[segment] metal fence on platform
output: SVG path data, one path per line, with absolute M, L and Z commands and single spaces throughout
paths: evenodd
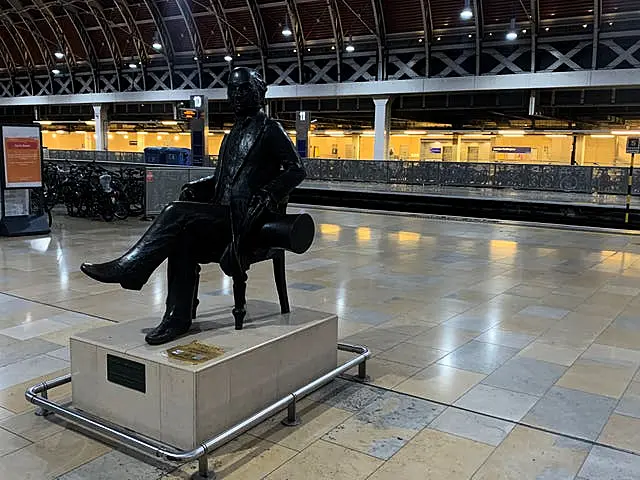
M 475 187 L 547 191 L 575 193 L 626 194 L 629 169 L 624 167 L 554 165 L 532 164 L 482 163 L 450 162 L 354 160 L 309 158 L 304 160 L 309 180 L 337 182 L 354 182 L 433 186 Z M 73 161 L 93 161 L 108 163 L 144 163 L 144 153 L 48 150 L 49 159 Z M 640 171 L 635 170 L 632 193 L 640 196 Z M 178 181 L 177 177 L 171 181 L 167 179 L 165 186 L 168 192 L 173 192 Z M 174 172 L 175 167 L 166 166 L 172 178 L 179 174 Z M 212 171 L 205 167 L 194 167 L 194 171 Z M 211 165 L 217 164 L 217 156 L 210 156 Z M 169 193 L 154 198 L 169 198 Z M 188 178 L 186 174 L 179 179 Z

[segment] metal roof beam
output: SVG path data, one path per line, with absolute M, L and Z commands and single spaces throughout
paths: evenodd
M 143 88 L 146 89 L 146 69 L 149 59 L 145 43 L 139 28 L 126 0 L 114 0 L 117 9 L 124 21 L 129 34 L 133 40 L 135 49 L 141 66 L 143 83 Z
M 602 12 L 602 0 L 593 0 L 593 38 L 592 61 L 592 69 L 597 69 L 598 52 L 600 37 L 600 31 Z
M 261 60 L 263 72 L 263 76 L 266 81 L 267 69 L 267 61 L 269 52 L 268 47 L 268 43 L 262 15 L 257 0 L 246 0 L 246 1 L 255 31 L 261 56 Z
M 175 0 L 186 27 L 187 32 L 195 53 L 194 57 L 194 61 L 196 61 L 198 72 L 198 84 L 202 86 L 202 63 L 204 55 L 204 50 L 200 34 L 191 9 L 190 5 L 187 4 L 187 0 Z
M 122 67 L 122 56 L 119 44 L 110 25 L 105 16 L 100 3 L 95 2 L 95 0 L 84 0 L 90 13 L 94 16 L 104 37 L 114 65 L 114 68 L 116 72 L 118 90 L 121 90 L 120 74 Z M 99 91 L 100 87 L 98 84 L 97 88 Z
M 160 37 L 162 48 L 162 54 L 166 60 L 169 73 L 170 86 L 173 88 L 173 64 L 175 56 L 174 46 L 165 21 L 157 6 L 155 0 L 143 0 L 143 2 L 150 14 L 157 32 Z
M 386 33 L 386 27 L 382 0 L 371 0 L 371 3 L 374 15 L 378 48 L 378 74 L 377 76 L 378 80 L 385 80 L 387 77 L 387 56 Z
M 331 21 L 334 38 L 334 45 L 336 50 L 337 72 L 337 79 L 339 83 L 342 78 L 341 72 L 342 70 L 342 62 L 344 46 L 344 32 L 342 26 L 342 22 L 336 0 L 326 0 Z
M 474 8 L 475 34 L 476 38 L 475 45 L 475 55 L 476 59 L 475 66 L 475 75 L 481 75 L 482 40 L 484 33 L 484 16 L 482 0 L 473 0 Z
M 628 69 L 626 70 L 592 70 L 568 72 L 531 73 L 443 78 L 430 78 L 352 83 L 276 86 L 271 86 L 267 94 L 269 100 L 289 99 L 352 98 L 378 96 L 505 91 L 528 90 L 579 89 L 637 87 L 640 69 Z M 65 95 L 12 97 L 0 98 L 0 106 L 19 105 L 60 105 L 71 104 L 171 102 L 188 100 L 191 95 L 205 94 L 211 101 L 226 101 L 226 87 L 214 89 L 197 89 Z
M 430 66 L 431 48 L 433 32 L 433 25 L 430 0 L 420 0 L 421 6 L 423 25 L 424 37 L 423 41 L 424 45 L 426 62 L 425 69 L 425 77 L 431 77 Z
M 304 38 L 304 34 L 297 7 L 296 0 L 286 0 L 286 5 L 289 18 L 292 24 L 292 28 L 296 45 L 296 51 L 298 63 L 299 75 L 299 83 L 304 84 L 303 72 L 304 72 L 303 68 L 304 62 L 303 58 L 305 43 Z

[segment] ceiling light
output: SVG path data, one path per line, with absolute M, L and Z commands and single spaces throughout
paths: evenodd
M 616 137 L 614 135 L 602 134 L 593 134 L 589 136 L 592 138 L 612 138 Z
M 523 130 L 503 130 L 498 132 L 500 133 L 498 134 L 506 136 L 513 135 L 525 135 L 526 132 Z
M 138 66 L 134 63 L 131 63 L 128 65 L 130 69 L 136 69 L 137 67 Z
M 525 33 L 527 33 L 527 29 L 523 29 L 522 32 L 523 33 L 527 34 Z
M 57 75 L 61 73 L 59 69 L 52 69 L 51 72 L 55 75 Z
M 609 22 L 609 26 L 613 26 L 614 23 L 613 22 Z
M 50 125 L 54 122 L 51 121 L 45 120 L 36 120 L 35 122 L 41 125 L 46 126 Z
M 421 38 L 418 40 L 420 44 L 421 43 L 423 42 L 423 38 Z
M 165 120 L 161 121 L 161 124 L 167 126 L 173 126 L 178 125 L 178 122 L 174 120 Z
M 348 44 L 346 48 L 346 51 L 349 53 L 351 53 L 355 51 L 355 47 L 351 44 Z
M 584 27 L 582 28 L 586 28 L 589 26 L 586 24 L 581 25 Z
M 440 41 L 441 39 L 441 37 L 437 37 L 437 41 Z
M 472 38 L 472 34 L 469 34 L 468 37 L 471 38 Z
M 460 17 L 464 20 L 469 20 L 473 17 L 473 13 L 471 9 L 470 2 L 470 0 L 465 0 L 465 4 L 464 8 L 460 14 Z
M 546 31 L 548 32 L 550 29 L 549 27 L 546 27 L 545 30 Z
M 56 58 L 60 59 L 64 58 L 64 54 L 60 51 L 56 51 L 54 54 Z
M 225 55 L 224 60 L 228 62 L 231 62 L 233 58 L 229 55 Z
M 297 53 L 297 49 L 293 49 L 293 52 L 296 53 Z
M 332 45 L 331 48 L 331 50 L 335 50 L 335 46 Z
M 506 35 L 506 39 L 510 41 L 515 41 L 518 37 L 518 35 L 515 28 L 516 27 L 515 22 L 515 18 L 512 18 L 511 20 L 509 32 Z
M 610 132 L 612 133 L 610 134 L 623 136 L 636 135 L 640 135 L 640 131 L 636 130 L 615 130 Z
M 194 61 L 198 61 L 198 57 L 196 56 L 194 56 L 193 59 Z
M 490 31 L 489 36 L 493 36 L 493 33 L 491 32 Z
M 158 41 L 154 41 L 152 45 L 152 48 L 156 50 L 161 50 L 162 48 L 162 44 Z
M 288 37 L 292 36 L 293 32 L 291 30 L 288 26 L 289 25 L 285 25 L 282 31 L 282 35 L 286 37 Z

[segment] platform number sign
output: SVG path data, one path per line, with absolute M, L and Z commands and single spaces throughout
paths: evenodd
M 640 138 L 636 137 L 630 137 L 627 141 L 626 149 L 626 153 L 629 154 L 640 154 Z

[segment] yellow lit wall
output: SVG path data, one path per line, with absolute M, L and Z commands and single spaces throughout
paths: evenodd
M 512 162 L 570 164 L 573 137 L 547 137 L 543 135 L 531 135 L 512 137 L 497 135 L 480 138 L 469 135 L 450 135 L 446 136 L 393 134 L 390 138 L 389 149 L 394 160 L 461 161 L 476 161 L 471 156 L 477 150 L 477 159 L 481 162 Z M 309 156 L 319 158 L 332 158 L 370 160 L 374 157 L 374 137 L 370 135 L 348 135 L 342 136 L 310 135 Z M 596 138 L 587 135 L 577 137 L 576 161 L 582 165 L 627 166 L 631 157 L 625 151 L 627 137 Z M 160 135 L 155 132 L 123 133 L 109 132 L 108 147 L 109 151 L 143 152 L 145 147 L 170 146 L 190 148 L 190 136 L 171 133 Z M 72 150 L 94 150 L 96 146 L 94 132 L 60 133 L 44 130 L 43 135 L 43 145 L 51 149 Z M 531 147 L 531 154 L 510 154 L 493 152 L 493 146 Z M 210 155 L 218 155 L 223 136 L 222 132 L 207 136 Z M 439 148 L 441 153 L 433 153 L 431 148 Z M 291 139 L 295 144 L 295 135 Z

